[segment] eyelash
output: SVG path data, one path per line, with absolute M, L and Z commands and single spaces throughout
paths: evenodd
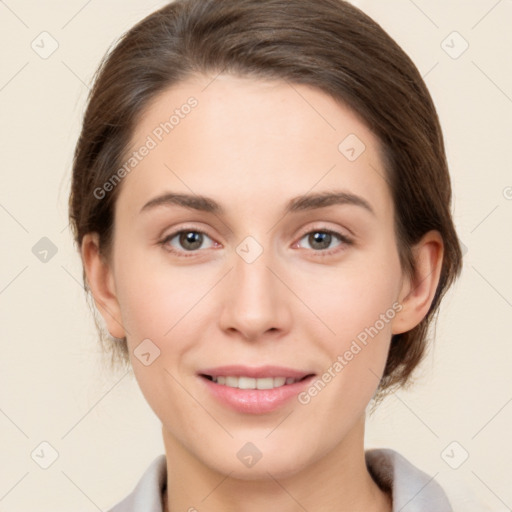
M 345 249 L 340 245 L 349 246 L 353 245 L 354 241 L 349 237 L 338 232 L 325 228 L 316 228 L 308 231 L 301 235 L 297 242 L 292 245 L 295 246 L 303 239 L 307 236 L 316 233 L 328 234 L 338 239 L 341 244 L 331 249 L 311 250 L 315 255 L 315 257 L 324 257 L 329 256 Z M 202 249 L 188 251 L 184 250 L 178 251 L 166 245 L 175 237 L 184 233 L 193 233 L 200 234 L 209 238 L 215 243 L 211 237 L 206 232 L 192 228 L 183 228 L 168 235 L 158 243 L 166 250 L 180 257 L 194 257 Z
M 335 254 L 344 250 L 349 246 L 353 245 L 354 242 L 352 238 L 333 230 L 326 228 L 317 228 L 311 229 L 301 235 L 297 242 L 292 245 L 295 246 L 303 239 L 309 235 L 317 233 L 328 234 L 335 238 L 337 238 L 340 243 L 336 246 L 334 248 L 317 250 L 311 249 L 315 257 L 326 257 Z

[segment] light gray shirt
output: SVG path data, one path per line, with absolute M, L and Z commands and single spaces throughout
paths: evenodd
M 367 467 L 370 473 L 379 486 L 384 489 L 390 489 L 392 493 L 393 512 L 453 512 L 447 497 L 440 485 L 431 477 L 418 469 L 397 452 L 390 449 L 373 449 L 365 451 Z M 147 469 L 133 491 L 123 500 L 108 512 L 163 512 L 163 506 L 162 502 L 167 478 L 166 457 L 162 454 L 155 459 Z

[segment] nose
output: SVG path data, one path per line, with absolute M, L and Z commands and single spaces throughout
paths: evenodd
M 270 257 L 268 251 L 264 251 L 255 261 L 249 262 L 235 252 L 233 256 L 234 265 L 227 277 L 228 281 L 222 292 L 222 308 L 219 321 L 222 330 L 231 334 L 237 334 L 242 338 L 252 342 L 264 338 L 277 338 L 290 331 L 291 321 L 291 313 L 290 292 L 280 279 L 276 275 L 276 266 Z

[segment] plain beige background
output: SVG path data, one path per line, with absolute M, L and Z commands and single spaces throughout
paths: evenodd
M 1 347 L 0 370 L 0 511 L 105 511 L 130 491 L 152 459 L 163 451 L 159 422 L 145 403 L 131 374 L 111 373 L 103 362 L 81 284 L 81 267 L 68 230 L 67 205 L 73 149 L 92 76 L 104 52 L 127 28 L 166 2 L 151 0 L 55 0 L 46 2 L 7 0 L 0 2 L 0 38 L 2 61 L 0 72 L 0 128 L 1 160 L 0 217 L 2 240 L 0 268 Z M 451 497 L 477 500 L 480 505 L 463 505 L 457 510 L 512 510 L 512 442 L 512 378 L 511 373 L 512 259 L 512 1 L 364 0 L 354 2 L 383 26 L 415 61 L 432 94 L 443 125 L 454 190 L 454 217 L 465 251 L 463 275 L 446 299 L 438 324 L 435 344 L 417 375 L 416 386 L 387 399 L 368 421 L 367 445 L 394 448 L 445 486 Z

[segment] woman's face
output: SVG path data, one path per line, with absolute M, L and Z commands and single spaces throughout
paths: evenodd
M 202 77 L 182 83 L 157 97 L 137 125 L 130 152 L 115 211 L 115 228 L 108 280 L 112 295 L 105 318 L 113 336 L 127 336 L 133 370 L 144 395 L 162 423 L 166 447 L 216 470 L 246 478 L 256 478 L 269 472 L 276 477 L 290 474 L 362 443 L 364 410 L 376 390 L 384 368 L 392 334 L 400 331 L 400 301 L 407 291 L 407 281 L 401 271 L 394 233 L 394 209 L 375 135 L 351 112 L 318 90 L 306 86 L 221 75 L 214 79 Z

